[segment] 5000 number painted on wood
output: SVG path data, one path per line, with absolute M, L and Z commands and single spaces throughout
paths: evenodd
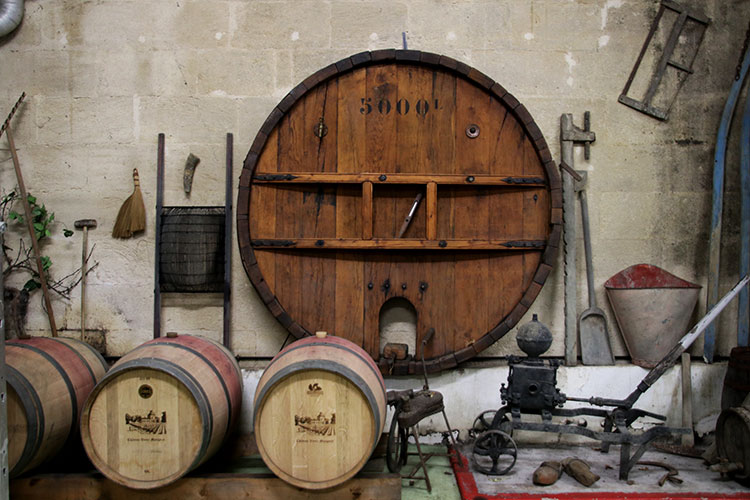
M 383 373 L 415 373 L 419 365 L 411 358 L 391 362 L 380 357 L 379 320 L 382 305 L 397 296 L 410 302 L 417 312 L 417 346 L 432 327 L 437 334 L 425 351 L 429 371 L 451 368 L 477 354 L 507 333 L 521 318 L 542 288 L 555 260 L 560 234 L 562 203 L 559 175 L 543 136 L 526 108 L 497 83 L 473 68 L 447 57 L 416 51 L 383 50 L 358 54 L 320 70 L 291 91 L 270 114 L 247 155 L 240 180 L 237 216 L 240 251 L 245 269 L 262 300 L 289 332 L 300 339 L 320 327 L 361 346 L 378 362 Z
M 242 394 L 242 377 L 237 362 L 229 351 L 220 344 L 198 337 L 170 333 L 164 337 L 147 342 L 120 359 L 96 387 L 87 400 L 81 418 L 81 434 L 85 450 L 94 465 L 108 478 L 129 488 L 152 489 L 172 483 L 213 455 L 228 436 L 238 418 Z

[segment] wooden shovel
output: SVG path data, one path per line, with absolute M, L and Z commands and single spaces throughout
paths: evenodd
M 586 271 L 589 302 L 589 308 L 585 310 L 579 315 L 578 322 L 582 360 L 583 365 L 614 365 L 614 359 L 611 349 L 607 325 L 607 320 L 603 310 L 597 307 L 594 284 L 590 228 L 586 192 L 584 187 L 579 192 L 580 199 L 586 263 Z

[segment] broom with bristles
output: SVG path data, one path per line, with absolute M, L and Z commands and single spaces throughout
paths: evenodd
M 133 169 L 134 190 L 130 197 L 123 202 L 116 219 L 112 234 L 116 238 L 131 238 L 134 233 L 145 230 L 145 207 L 143 197 L 140 188 L 139 176 L 137 169 Z

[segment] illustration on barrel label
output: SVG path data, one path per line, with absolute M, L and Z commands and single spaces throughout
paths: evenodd
M 165 411 L 161 412 L 161 416 L 151 409 L 146 414 L 136 414 L 132 415 L 125 412 L 125 423 L 129 431 L 134 431 L 140 434 L 161 435 L 167 433 L 167 417 Z
M 324 413 L 320 412 L 316 417 L 304 416 L 295 415 L 295 425 L 297 432 L 307 434 L 323 436 L 330 436 L 335 435 L 335 431 L 336 417 L 335 412 L 331 413 L 330 417 L 326 417 Z

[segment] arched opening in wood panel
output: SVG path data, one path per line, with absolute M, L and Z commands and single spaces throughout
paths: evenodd
M 379 351 L 382 355 L 387 344 L 404 344 L 408 345 L 408 352 L 413 355 L 416 351 L 416 339 L 417 313 L 415 307 L 406 299 L 402 297 L 394 297 L 385 302 L 380 309 L 379 318 Z

